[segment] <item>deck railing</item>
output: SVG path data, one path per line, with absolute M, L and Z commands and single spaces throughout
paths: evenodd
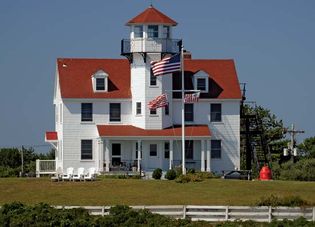
M 36 163 L 36 176 L 39 177 L 44 174 L 52 174 L 56 173 L 56 161 L 54 160 L 38 160 L 37 158 Z
M 174 39 L 158 38 L 150 39 L 140 38 L 138 39 L 123 39 L 121 42 L 121 54 L 123 55 L 133 53 L 179 53 L 180 49 L 178 45 L 179 39 Z

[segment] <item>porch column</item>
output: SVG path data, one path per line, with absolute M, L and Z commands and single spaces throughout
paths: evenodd
M 142 150 L 141 140 L 138 140 L 138 152 L 137 167 L 137 171 L 140 172 L 141 170 L 141 165 L 140 167 L 141 161 L 141 148 Z
M 169 140 L 169 150 L 170 148 L 169 153 L 169 169 L 172 169 L 173 165 L 173 140 Z
M 106 165 L 105 170 L 107 172 L 109 172 L 109 166 L 110 162 L 109 157 L 109 148 L 110 146 L 109 141 L 107 138 L 105 141 L 105 167 Z
M 104 169 L 104 160 L 103 162 L 104 158 L 103 156 L 104 150 L 104 143 L 102 139 L 99 139 L 98 143 L 99 145 L 99 156 L 98 160 L 99 166 L 99 170 L 101 173 Z
M 201 172 L 204 172 L 205 170 L 205 140 L 201 140 Z
M 210 148 L 211 145 L 210 140 L 208 140 L 206 141 L 207 145 L 207 164 L 206 171 L 209 172 L 211 171 L 211 165 L 210 167 L 211 159 L 211 152 L 210 154 L 211 150 L 211 146 Z

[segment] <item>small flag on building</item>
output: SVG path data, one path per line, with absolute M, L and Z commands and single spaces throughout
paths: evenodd
M 196 93 L 189 94 L 185 94 L 184 99 L 184 103 L 189 103 L 198 102 L 199 100 L 200 92 L 196 92 Z
M 159 96 L 154 99 L 148 103 L 148 106 L 150 110 L 153 110 L 159 108 L 164 107 L 168 105 L 167 95 L 165 94 L 163 94 Z
M 158 76 L 174 72 L 180 71 L 181 69 L 181 67 L 180 54 L 177 54 L 170 57 L 163 58 L 161 61 L 152 61 L 151 64 L 152 71 L 154 76 Z

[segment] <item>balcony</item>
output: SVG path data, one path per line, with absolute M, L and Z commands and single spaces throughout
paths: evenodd
M 178 53 L 180 52 L 180 48 L 178 45 L 178 41 L 179 43 L 180 39 L 170 39 L 162 38 L 146 39 L 139 38 L 135 39 L 123 39 L 121 42 L 121 55 L 129 55 L 132 53 L 168 53 L 173 54 Z

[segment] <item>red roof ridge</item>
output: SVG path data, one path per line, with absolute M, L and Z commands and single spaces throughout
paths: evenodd
M 168 24 L 174 26 L 178 25 L 177 24 L 177 22 L 172 19 L 155 8 L 152 5 L 149 7 L 141 13 L 127 22 L 126 25 L 137 24 L 146 24 L 150 23 L 163 24 Z

